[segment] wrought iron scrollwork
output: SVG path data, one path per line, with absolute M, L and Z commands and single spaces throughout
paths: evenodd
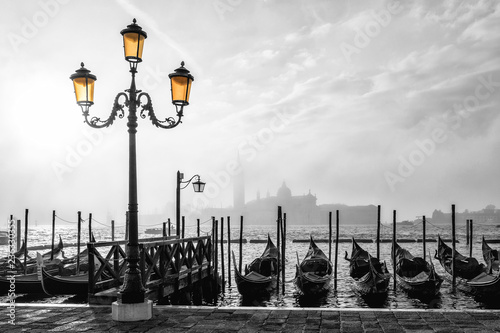
M 90 126 L 94 128 L 102 128 L 111 126 L 118 115 L 120 119 L 124 117 L 124 107 L 129 105 L 129 99 L 126 93 L 120 92 L 115 98 L 113 106 L 112 111 L 108 119 L 103 121 L 98 117 L 91 117 L 89 121 L 89 111 L 82 111 L 85 118 L 85 122 Z M 120 104 L 118 100 L 122 95 L 125 99 L 124 104 Z
M 151 121 L 154 126 L 162 128 L 167 129 L 176 127 L 180 122 L 181 124 L 181 119 L 183 115 L 183 108 L 181 105 L 180 109 L 176 106 L 177 121 L 174 117 L 168 117 L 164 120 L 160 120 L 156 117 L 151 100 L 150 95 L 144 92 L 138 95 L 138 99 L 139 105 L 142 97 L 145 97 L 147 101 L 145 104 L 142 104 L 142 108 L 140 113 L 140 117 L 145 120 L 147 112 Z

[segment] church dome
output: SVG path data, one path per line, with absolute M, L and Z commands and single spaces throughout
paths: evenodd
M 278 190 L 277 195 L 277 197 L 283 198 L 287 198 L 291 197 L 291 191 L 286 185 L 284 181 L 282 185 Z

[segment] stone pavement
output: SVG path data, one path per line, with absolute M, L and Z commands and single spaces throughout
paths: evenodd
M 173 332 L 355 332 L 500 332 L 500 311 L 496 310 L 445 311 L 434 310 L 341 309 L 285 308 L 253 308 L 247 307 L 231 308 L 172 306 L 155 306 L 152 320 L 129 323 L 111 321 L 111 306 L 100 306 L 48 304 L 15 304 L 15 325 L 8 324 L 10 309 L 3 303 L 0 312 L 0 332 Z

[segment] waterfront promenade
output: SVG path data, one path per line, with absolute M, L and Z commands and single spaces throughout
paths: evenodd
M 347 309 L 291 308 L 252 308 L 248 307 L 232 308 L 172 306 L 155 306 L 152 320 L 137 322 L 115 322 L 111 320 L 111 306 L 104 306 L 35 304 L 31 305 L 17 304 L 15 308 L 15 326 L 8 323 L 10 319 L 7 304 L 3 304 L 0 313 L 0 332 L 172 332 L 354 332 L 500 332 L 500 310 L 472 310 L 468 311 L 432 310 Z

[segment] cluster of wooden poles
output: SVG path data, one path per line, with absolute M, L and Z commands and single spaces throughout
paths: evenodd
M 25 245 L 24 250 L 24 269 L 26 274 L 27 267 L 26 262 L 28 255 L 28 250 L 35 250 L 47 248 L 46 246 L 38 246 L 28 249 L 28 241 L 29 209 L 26 209 L 25 212 L 24 241 Z M 55 244 L 55 230 L 56 212 L 57 211 L 53 210 L 52 215 L 52 233 L 51 248 L 51 256 L 50 260 L 53 260 L 53 255 Z M 78 211 L 78 220 L 77 224 L 78 228 L 77 237 L 77 254 L 81 253 L 80 252 L 81 244 L 81 213 L 82 212 Z M 16 236 L 17 250 L 19 250 L 21 245 L 21 220 L 17 220 L 16 231 Z M 89 223 L 89 242 L 93 242 L 92 229 L 92 213 L 90 213 L 88 221 Z M 76 257 L 77 262 L 76 265 L 76 270 L 79 271 L 80 261 L 80 257 L 78 254 Z M 114 221 L 112 221 L 112 234 L 114 237 Z M 14 219 L 13 215 L 10 215 L 10 221 L 13 221 Z M 68 246 L 73 246 L 76 244 L 71 244 Z
M 282 294 L 285 294 L 285 288 L 286 238 L 286 213 L 282 213 L 282 207 L 278 205 L 277 227 L 276 231 L 277 237 L 276 245 L 280 253 L 278 260 L 277 290 L 280 290 L 280 283 Z M 219 221 L 212 217 L 212 232 L 214 248 L 214 272 L 217 277 L 219 272 L 218 260 L 219 256 L 218 249 L 218 245 L 220 242 L 220 252 L 221 262 L 220 273 L 222 290 L 225 291 L 226 277 L 224 246 L 225 241 L 224 236 L 224 218 L 220 217 L 220 234 L 219 231 Z M 337 268 L 339 228 L 339 212 L 337 209 L 336 214 L 336 231 L 334 277 L 334 288 L 337 289 Z M 243 235 L 243 225 L 244 217 L 240 215 L 239 255 L 238 268 L 242 273 Z M 229 215 L 227 218 L 227 262 L 230 267 L 231 262 L 231 221 Z M 329 212 L 329 260 L 331 260 L 332 251 L 331 247 L 332 241 L 332 212 Z M 231 270 L 228 266 L 227 272 L 228 278 L 228 285 L 231 286 Z

